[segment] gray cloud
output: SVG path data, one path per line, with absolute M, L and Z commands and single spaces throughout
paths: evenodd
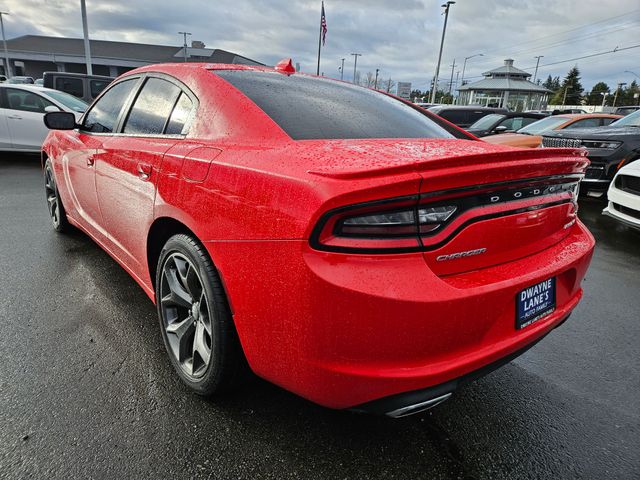
M 465 77 L 470 78 L 501 64 L 504 58 L 513 57 L 520 68 L 534 67 L 536 55 L 544 55 L 538 77 L 562 75 L 575 63 L 581 68 L 584 86 L 588 87 L 601 79 L 613 85 L 616 81 L 631 81 L 633 77 L 624 70 L 640 70 L 640 49 L 545 67 L 549 63 L 639 43 L 635 40 L 640 22 L 640 8 L 637 0 L 607 0 L 605 10 L 601 0 L 460 0 L 452 6 L 440 78 L 450 78 L 453 58 L 461 71 L 464 57 L 479 53 L 486 54 L 468 61 Z M 205 2 L 192 0 L 176 2 L 145 0 L 134 1 L 112 0 L 108 2 L 88 1 L 90 32 L 92 38 L 167 44 L 181 44 L 177 31 L 187 30 L 211 47 L 227 49 L 271 64 L 284 57 L 290 56 L 302 65 L 304 71 L 315 72 L 320 1 L 314 0 L 219 0 Z M 327 44 L 323 51 L 321 69 L 329 76 L 337 76 L 341 58 L 346 58 L 345 79 L 352 76 L 352 52 L 364 53 L 358 61 L 358 69 L 363 72 L 380 69 L 381 76 L 413 82 L 415 86 L 425 88 L 434 73 L 442 25 L 440 1 L 422 0 L 327 0 L 325 4 L 328 26 Z M 31 33 L 80 37 L 82 33 L 78 1 L 8 0 L 3 8 L 12 12 L 5 22 L 8 37 Z

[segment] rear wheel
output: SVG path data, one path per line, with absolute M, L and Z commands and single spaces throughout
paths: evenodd
M 237 385 L 244 367 L 244 360 L 234 327 L 228 303 L 217 272 L 203 247 L 193 238 L 183 233 L 169 238 L 160 255 L 156 277 L 156 300 L 160 324 L 165 345 L 173 366 L 183 381 L 198 394 L 208 396 L 225 391 Z
M 45 193 L 49 215 L 54 229 L 59 232 L 64 232 L 69 230 L 69 226 L 63 204 L 60 198 L 56 183 L 52 165 L 50 160 L 47 159 L 44 167 Z

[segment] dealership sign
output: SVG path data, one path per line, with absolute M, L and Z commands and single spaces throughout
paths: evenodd
M 410 100 L 411 92 L 411 86 L 412 86 L 411 82 L 398 82 L 397 85 L 397 90 L 396 94 L 397 96 L 407 100 Z

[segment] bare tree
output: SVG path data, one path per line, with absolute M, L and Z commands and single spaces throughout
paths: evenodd
M 384 87 L 387 93 L 390 93 L 392 89 L 396 84 L 397 83 L 390 78 L 385 81 L 380 82 Z
M 362 77 L 361 85 L 368 88 L 372 88 L 374 86 L 375 82 L 375 74 L 372 72 L 367 72 L 365 77 L 363 79 Z

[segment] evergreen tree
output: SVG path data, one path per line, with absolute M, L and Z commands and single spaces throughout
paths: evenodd
M 638 93 L 640 92 L 640 88 L 634 79 L 626 88 L 620 90 L 616 104 L 617 106 L 630 105 L 634 105 L 638 104 L 638 99 L 634 98 L 634 94 Z
M 603 97 L 602 93 L 610 93 L 611 91 L 608 85 L 604 82 L 597 82 L 593 87 L 588 95 L 587 94 L 586 100 L 588 105 L 602 105 Z
M 584 90 L 580 82 L 580 73 L 576 65 L 568 72 L 560 88 L 553 96 L 550 102 L 553 105 L 576 105 L 580 104 Z
M 556 76 L 557 77 L 552 77 L 550 74 L 542 85 L 545 88 L 552 91 L 554 95 L 560 88 L 560 78 Z

